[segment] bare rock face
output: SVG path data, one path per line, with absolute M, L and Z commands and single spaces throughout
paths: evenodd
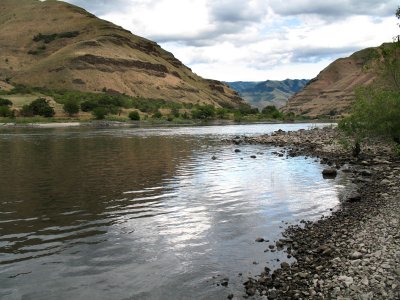
M 243 101 L 235 92 L 222 82 L 204 79 L 194 73 L 170 53 L 161 48 L 157 43 L 135 35 L 121 27 L 100 19 L 77 6 L 58 1 L 20 0 L 1 0 L 0 5 L 0 47 L 1 51 L 0 68 L 0 89 L 7 89 L 7 83 L 55 89 L 65 89 L 89 92 L 113 91 L 117 93 L 148 98 L 190 103 L 209 104 L 216 106 L 239 106 Z
M 382 50 L 390 44 L 385 44 L 376 48 L 369 48 L 356 52 L 349 57 L 336 60 L 332 63 L 306 85 L 304 89 L 290 98 L 287 104 L 282 110 L 286 112 L 292 112 L 298 115 L 312 116 L 325 115 L 334 117 L 336 116 L 348 114 L 355 99 L 355 90 L 361 86 L 367 86 L 379 80 L 382 80 L 382 76 L 379 70 L 383 59 L 382 54 Z

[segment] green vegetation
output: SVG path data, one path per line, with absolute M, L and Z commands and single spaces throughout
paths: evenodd
M 25 117 L 40 116 L 42 116 L 48 118 L 52 117 L 56 114 L 55 113 L 54 109 L 50 106 L 47 100 L 43 98 L 39 98 L 35 100 L 31 103 L 31 104 L 23 106 L 20 112 L 21 115 Z
M 138 121 L 140 120 L 140 116 L 138 112 L 139 111 L 131 111 L 129 114 L 129 119 L 131 120 Z
M 341 120 L 338 127 L 348 136 L 352 137 L 355 143 L 353 148 L 359 148 L 361 143 L 365 138 L 376 137 L 386 138 L 400 145 L 400 90 L 387 90 L 370 87 L 368 88 L 363 88 L 357 91 L 356 100 L 352 115 Z
M 206 104 L 206 105 L 187 103 L 181 103 L 159 99 L 149 99 L 141 97 L 132 97 L 125 95 L 105 92 L 99 93 L 95 93 L 66 90 L 58 90 L 35 87 L 29 87 L 22 85 L 16 85 L 13 90 L 7 92 L 3 90 L 3 94 L 18 99 L 18 105 L 14 105 L 21 108 L 18 114 L 26 119 L 39 115 L 32 108 L 30 104 L 35 97 L 42 97 L 45 95 L 52 98 L 56 103 L 61 104 L 58 108 L 58 112 L 62 109 L 70 118 L 82 111 L 80 118 L 86 119 L 90 114 L 96 119 L 102 119 L 124 121 L 133 120 L 137 117 L 135 112 L 132 113 L 132 108 L 136 110 L 140 119 L 146 120 L 151 117 L 152 122 L 186 122 L 191 119 L 194 120 L 207 121 L 217 119 L 233 120 L 239 122 L 244 121 L 248 122 L 267 121 L 284 121 L 305 120 L 305 117 L 296 117 L 293 113 L 285 114 L 281 112 L 274 106 L 267 106 L 261 112 L 247 104 L 242 104 L 236 108 L 225 103 L 218 103 L 224 106 L 216 108 L 212 105 Z M 45 116 L 54 116 L 54 109 L 50 110 Z M 320 116 L 320 118 L 329 119 L 329 116 Z M 57 118 L 64 117 L 58 115 Z
M 44 34 L 40 33 L 36 35 L 33 37 L 33 41 L 38 42 L 42 41 L 47 44 L 57 39 L 64 38 L 72 38 L 76 37 L 81 33 L 78 31 L 70 31 L 72 32 L 67 32 L 48 34 Z
M 278 119 L 282 119 L 284 116 L 276 107 L 272 105 L 267 105 L 269 106 L 264 107 L 261 112 L 263 116 L 268 117 L 266 118 Z
M 162 116 L 161 112 L 157 110 L 152 116 L 153 119 L 158 119 L 162 118 Z
M 215 116 L 215 107 L 211 105 L 198 105 L 193 109 L 191 114 L 193 119 L 204 119 L 202 120 L 213 119 Z
M 361 88 L 356 92 L 356 101 L 354 105 L 352 114 L 340 121 L 339 127 L 353 142 L 353 155 L 358 156 L 361 151 L 361 144 L 365 139 L 376 138 L 385 139 L 394 143 L 399 147 L 400 145 L 400 41 L 397 37 L 397 42 L 391 44 L 385 45 L 382 50 L 384 59 L 383 74 L 383 82 L 379 82 L 372 86 Z M 400 20 L 400 6 L 396 12 L 396 17 Z
M 0 107 L 5 106 L 11 106 L 13 105 L 12 101 L 11 101 L 7 99 L 0 98 Z
M 95 107 L 92 112 L 92 113 L 96 120 L 103 120 L 108 113 L 106 109 L 106 108 L 99 106 L 100 107 Z
M 8 106 L 0 106 L 0 117 L 12 117 L 13 112 L 11 110 Z
M 78 103 L 75 101 L 71 100 L 64 102 L 63 108 L 64 112 L 68 114 L 70 116 L 72 116 L 78 113 L 80 108 Z

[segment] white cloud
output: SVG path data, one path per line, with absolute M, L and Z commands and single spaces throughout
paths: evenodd
M 334 1 L 322 0 L 251 0 L 247 1 L 237 0 L 120 0 L 111 1 L 69 0 L 67 1 L 84 7 L 98 16 L 122 26 L 136 34 L 154 40 L 203 77 L 229 81 L 236 80 L 256 80 L 298 78 L 311 78 L 317 75 L 321 69 L 337 58 L 348 55 L 355 51 L 366 47 L 379 45 L 390 40 L 398 31 L 394 12 L 397 7 L 396 0 L 390 0 L 380 3 L 373 0 L 338 0 Z

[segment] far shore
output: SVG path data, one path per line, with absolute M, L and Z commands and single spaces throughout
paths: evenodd
M 202 126 L 235 125 L 258 124 L 288 124 L 299 123 L 297 124 L 306 123 L 330 123 L 335 124 L 336 120 L 306 120 L 284 121 L 246 121 L 236 122 L 232 120 L 216 119 L 218 120 L 189 120 L 185 122 L 173 122 L 162 120 L 125 121 L 102 120 L 80 121 L 73 121 L 69 122 L 65 121 L 60 122 L 56 121 L 48 122 L 44 122 L 40 121 L 36 122 L 8 122 L 0 123 L 0 128 L 40 128 L 47 129 L 51 128 L 88 127 L 100 128 L 105 127 L 140 127 L 169 126 Z

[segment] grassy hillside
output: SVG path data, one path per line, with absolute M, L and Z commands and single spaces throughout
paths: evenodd
M 286 112 L 292 112 L 298 115 L 310 116 L 311 117 L 321 115 L 339 116 L 349 114 L 355 99 L 355 92 L 360 87 L 372 86 L 372 84 L 381 85 L 391 85 L 390 80 L 384 73 L 385 65 L 385 61 L 391 60 L 395 52 L 389 51 L 395 45 L 391 43 L 387 43 L 375 48 L 369 48 L 356 52 L 349 57 L 336 60 L 323 70 L 320 73 L 316 78 L 312 79 L 309 83 L 303 90 L 292 97 L 283 109 Z
M 234 91 L 221 82 L 203 79 L 195 74 L 170 53 L 164 50 L 156 43 L 135 35 L 128 31 L 107 21 L 102 20 L 80 8 L 60 1 L 16 0 L 1 0 L 0 5 L 0 46 L 2 52 L 0 62 L 0 88 L 5 89 L 7 83 L 52 89 L 75 90 L 85 92 L 108 92 L 139 97 L 196 104 L 211 104 L 217 107 L 237 107 L 243 102 Z

